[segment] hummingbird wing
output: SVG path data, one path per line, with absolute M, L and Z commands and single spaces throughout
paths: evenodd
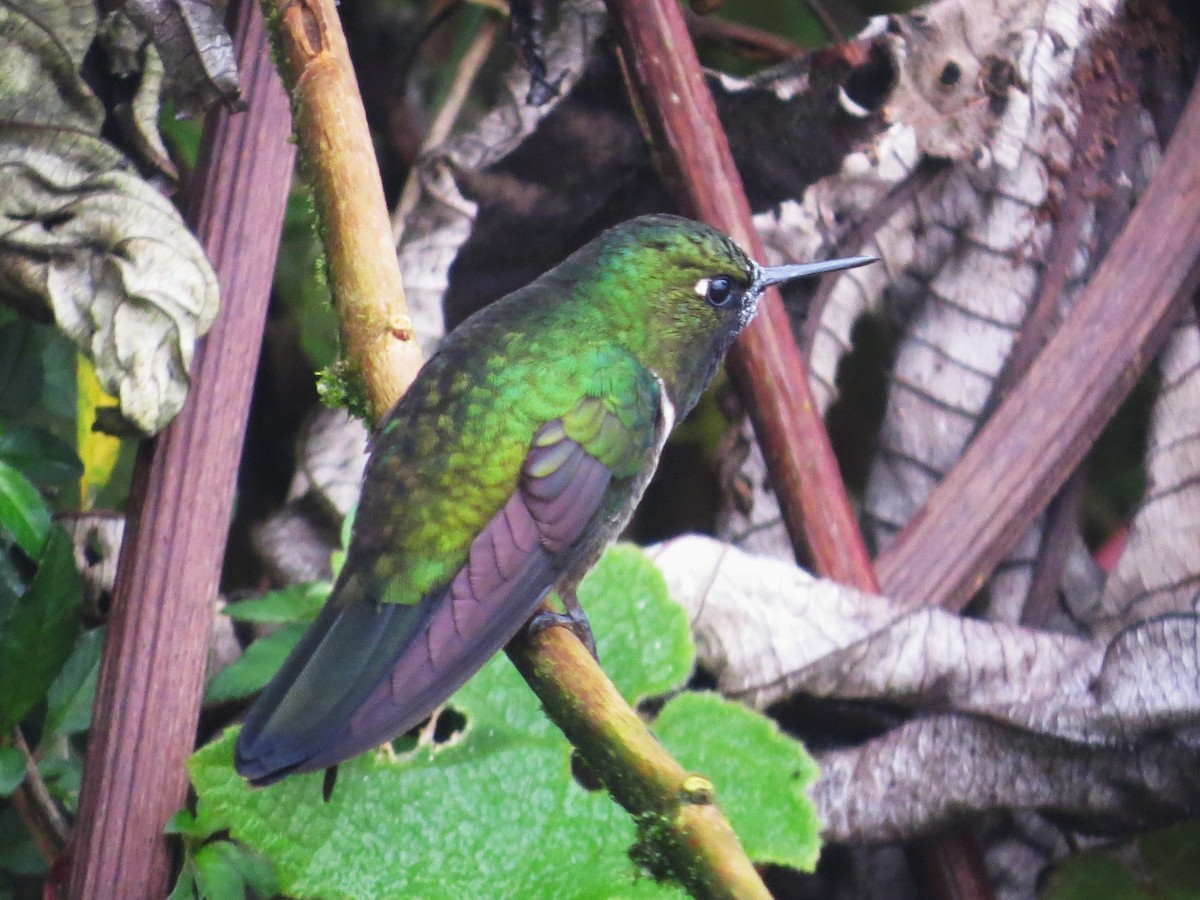
M 633 492 L 642 488 L 671 423 L 663 417 L 661 382 L 651 373 L 635 365 L 634 384 L 583 399 L 563 415 L 544 423 L 536 432 L 523 461 L 516 489 L 471 541 L 466 560 L 449 580 L 413 604 L 377 601 L 339 603 L 335 594 L 248 714 L 234 753 L 237 769 L 254 784 L 267 784 L 288 774 L 326 768 L 373 747 L 420 723 L 511 639 L 558 580 L 583 565 L 624 525 Z

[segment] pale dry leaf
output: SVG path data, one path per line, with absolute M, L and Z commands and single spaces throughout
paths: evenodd
M 1101 631 L 1110 632 L 1149 616 L 1175 612 L 1195 612 L 1200 581 L 1200 431 L 1200 331 L 1190 317 L 1174 333 L 1159 363 L 1162 385 L 1154 407 L 1146 458 L 1148 490 L 1131 524 L 1129 541 L 1109 579 L 1092 617 Z
M 0 293 L 24 299 L 27 305 L 41 303 L 51 310 L 60 329 L 93 359 L 102 386 L 119 400 L 121 416 L 146 434 L 156 433 L 174 417 L 186 396 L 188 372 L 196 340 L 209 328 L 217 310 L 218 290 L 215 276 L 201 248 L 170 202 L 125 166 L 119 154 L 101 140 L 79 133 L 0 124 Z
M 1056 230 L 1059 217 L 1049 215 L 1071 170 L 1083 105 L 1073 77 L 1114 11 L 1114 2 L 1012 4 L 994 23 L 991 43 L 977 43 L 975 34 L 955 50 L 954 23 L 966 32 L 988 16 L 952 17 L 941 22 L 934 45 L 967 77 L 993 93 L 1002 87 L 1004 110 L 985 141 L 940 184 L 940 195 L 913 204 L 911 225 L 939 235 L 950 252 L 938 268 L 924 273 L 925 288 L 905 301 L 918 306 L 898 347 L 878 453 L 867 486 L 863 516 L 875 546 L 884 546 L 921 505 L 970 442 L 988 408 L 1003 366 L 1050 266 L 1053 241 L 1071 239 Z M 1040 523 L 1019 542 L 989 584 L 990 616 L 1012 623 L 1020 619 L 1041 537 Z M 1069 249 L 1070 269 L 1056 302 L 1059 311 L 1069 307 L 1098 259 L 1094 205 L 1077 213 L 1083 224 Z M 1119 175 L 1142 187 L 1150 172 L 1140 165 Z M 1139 119 L 1142 143 L 1154 140 L 1148 114 Z M 1008 66 L 1012 74 L 999 86 L 985 81 Z M 938 92 L 926 74 L 926 92 Z M 933 146 L 946 147 L 942 134 Z
M 72 542 L 74 559 L 83 583 L 84 601 L 81 614 L 86 621 L 98 623 L 108 618 L 116 578 L 121 546 L 125 535 L 125 517 L 117 512 L 93 511 L 56 516 L 56 522 L 65 528 Z M 208 680 L 239 657 L 242 652 L 230 618 L 221 614 L 226 604 L 224 597 L 216 596 L 211 606 L 212 626 L 209 633 Z
M 165 71 L 165 93 L 172 99 L 179 114 L 189 116 L 201 115 L 214 101 L 235 101 L 239 93 L 236 66 L 232 42 L 223 25 L 225 3 L 208 0 L 128 0 L 118 14 L 128 17 L 154 44 Z
M 189 366 L 196 340 L 209 328 L 218 307 L 217 280 L 203 252 L 170 202 L 139 177 L 122 154 L 98 136 L 106 113 L 78 73 L 97 26 L 91 4 L 62 0 L 50 3 L 0 5 L 4 36 L 0 41 L 0 195 L 0 296 L 26 313 L 46 318 L 51 314 L 59 326 L 94 362 L 103 387 L 118 399 L 122 420 L 147 435 L 157 432 L 173 418 L 186 396 Z
M 944 715 L 912 721 L 861 747 L 816 754 L 822 773 L 812 792 L 824 823 L 824 838 L 831 842 L 874 843 L 907 839 L 967 816 L 998 809 L 1039 810 L 1063 826 L 1116 834 L 1131 834 L 1195 815 L 1200 807 L 1200 751 L 1194 743 L 1153 736 L 1134 744 L 1098 746 L 1044 738 L 971 716 Z
M 890 380 L 887 410 L 863 505 L 864 533 L 872 547 L 881 549 L 914 514 L 965 448 L 994 402 L 998 378 L 1039 289 L 1055 290 L 1058 313 L 1068 307 L 1113 234 L 1112 220 L 1123 220 L 1153 169 L 1158 150 L 1149 116 L 1132 104 L 1122 115 L 1122 148 L 1106 177 L 1113 187 L 1087 197 L 1076 190 L 1078 233 L 1056 232 L 1068 206 L 1063 190 L 1071 175 L 1082 108 L 1080 81 L 1093 43 L 1104 38 L 1118 5 L 1114 0 L 996 0 L 983 4 L 944 0 L 896 21 L 895 51 L 901 78 L 886 102 L 891 126 L 868 148 L 847 158 L 841 172 L 815 185 L 798 201 L 756 220 L 778 258 L 860 252 L 879 254 L 882 264 L 849 273 L 832 286 L 811 343 L 812 388 L 822 411 L 837 397 L 836 369 L 851 346 L 851 330 L 864 312 L 884 312 L 903 332 Z M 776 503 L 767 489 L 754 492 L 751 503 L 726 503 L 720 533 L 750 550 L 769 549 L 783 559 L 789 550 Z M 1021 615 L 1041 541 L 1040 523 L 1019 542 L 988 584 L 989 615 L 1015 623 Z M 1065 591 L 1081 603 L 1098 579 L 1078 537 L 1070 539 Z M 767 486 L 764 463 L 754 449 L 737 477 L 744 485 Z M 1062 285 L 1048 287 L 1041 282 L 1055 253 L 1067 261 Z M 1105 222 L 1098 226 L 1096 206 L 1105 205 Z M 929 161 L 939 160 L 942 170 L 930 176 Z
M 335 525 L 328 521 L 326 511 L 305 496 L 291 501 L 254 527 L 252 533 L 253 546 L 274 584 L 289 585 L 329 579 L 332 573 L 331 552 L 338 547 L 338 533 Z
M 254 528 L 253 538 L 256 549 L 278 583 L 290 584 L 330 577 L 330 553 L 340 545 L 339 533 L 344 519 L 358 502 L 367 459 L 368 433 L 362 421 L 344 410 L 319 407 L 308 418 L 297 441 L 297 465 L 284 507 Z
M 121 514 L 103 512 L 88 512 L 56 517 L 58 523 L 63 526 L 71 537 L 76 567 L 79 571 L 83 587 L 85 616 L 100 621 L 111 603 L 112 592 L 116 577 L 120 548 L 124 535 L 125 520 Z
M 159 128 L 159 115 L 162 104 L 165 70 L 157 49 L 138 26 L 125 14 L 118 12 L 106 17 L 99 32 L 113 75 L 137 86 L 132 98 L 121 97 L 113 102 L 112 113 L 125 141 L 133 146 L 139 156 L 160 171 L 173 183 L 178 174 L 163 141 Z
M 532 78 L 526 66 L 517 63 L 504 77 L 504 97 L 470 132 L 451 139 L 425 156 L 410 177 L 418 180 L 417 200 L 402 222 L 395 223 L 400 239 L 397 252 L 405 280 L 405 291 L 419 342 L 428 355 L 445 333 L 442 300 L 449 283 L 449 269 L 471 232 L 479 207 L 462 195 L 456 179 L 457 173 L 485 168 L 510 153 L 561 103 L 580 76 L 597 39 L 602 35 L 608 21 L 601 0 L 578 0 L 563 6 L 558 27 L 546 37 L 543 50 L 547 69 L 561 79 L 558 94 L 543 105 L 526 104 Z
M 97 21 L 94 6 L 89 0 L 58 0 L 51 2 L 5 0 L 0 8 L 0 122 L 16 121 L 28 124 L 67 128 L 90 132 L 98 130 L 103 120 L 104 108 L 78 74 L 95 33 Z
M 1071 789 L 1080 797 L 1088 764 L 1101 765 L 1107 778 L 1137 758 L 1128 748 L 1174 741 L 1187 743 L 1200 720 L 1200 620 L 1190 614 L 1143 620 L 1110 638 L 1092 640 L 956 616 L 939 609 L 905 611 L 888 600 L 811 576 L 793 564 L 757 557 L 708 537 L 688 536 L 660 544 L 650 550 L 674 598 L 689 611 L 700 664 L 716 677 L 721 692 L 760 708 L 796 693 L 837 700 L 882 700 L 910 708 L 939 711 L 933 725 L 907 726 L 884 738 L 929 765 L 957 768 L 958 783 L 942 780 L 924 784 L 925 819 L 911 818 L 893 834 L 863 825 L 849 811 L 846 828 L 876 840 L 911 834 L 940 822 L 938 809 L 1041 808 L 1054 803 L 1027 801 L 1019 791 L 1008 797 L 1003 791 L 1004 778 L 974 754 L 973 739 L 997 746 L 992 755 L 1030 768 L 1065 766 L 1077 775 Z M 885 755 L 870 745 L 854 750 L 863 779 L 900 777 L 895 769 L 872 770 Z M 930 750 L 924 727 L 942 729 L 946 745 Z M 978 789 L 995 775 L 990 801 L 960 792 Z M 1108 808 L 1097 804 L 1090 812 L 1102 817 Z M 1151 783 L 1136 790 L 1157 791 Z
M 347 516 L 358 501 L 366 464 L 369 434 L 362 420 L 341 409 L 321 408 L 315 410 L 306 421 L 298 440 L 297 470 L 289 490 L 289 500 L 313 493 L 338 521 Z

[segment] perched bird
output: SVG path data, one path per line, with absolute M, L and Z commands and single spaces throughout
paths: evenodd
M 673 215 L 639 217 L 610 229 L 538 279 L 478 312 L 447 337 L 376 431 L 347 558 L 328 603 L 249 711 L 236 745 L 235 768 L 251 782 L 262 786 L 294 773 L 324 770 L 418 725 L 516 634 L 551 588 L 573 609 L 575 585 L 628 521 L 653 471 L 672 425 L 694 406 L 733 340 L 752 318 L 766 286 L 872 262 L 863 256 L 809 265 L 761 267 L 719 231 Z

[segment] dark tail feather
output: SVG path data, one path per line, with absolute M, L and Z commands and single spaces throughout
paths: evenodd
M 390 670 L 416 631 L 422 615 L 422 607 L 362 602 L 340 607 L 327 604 L 249 711 L 235 748 L 235 768 L 254 785 L 267 785 L 291 773 L 313 771 L 325 766 L 312 762 L 350 739 L 349 719 Z M 369 748 L 350 749 L 342 758 Z

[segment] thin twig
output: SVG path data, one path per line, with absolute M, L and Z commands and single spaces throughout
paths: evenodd
M 772 63 L 801 58 L 806 52 L 804 48 L 787 39 L 768 31 L 713 15 L 700 15 L 685 9 L 684 14 L 689 32 L 698 43 L 706 41 L 759 61 Z
M 394 244 L 398 245 L 403 236 L 406 220 L 420 196 L 419 165 L 422 156 L 445 141 L 449 136 L 480 70 L 490 54 L 501 28 L 501 20 L 489 17 L 484 22 L 457 67 L 454 80 L 423 141 L 414 164 L 409 174 L 396 209 L 392 215 L 392 232 Z
M 68 825 L 41 775 L 34 757 L 21 730 L 18 726 L 13 731 L 13 744 L 24 754 L 26 775 L 23 782 L 12 795 L 13 805 L 33 837 L 47 865 L 52 865 L 61 854 L 69 836 Z

